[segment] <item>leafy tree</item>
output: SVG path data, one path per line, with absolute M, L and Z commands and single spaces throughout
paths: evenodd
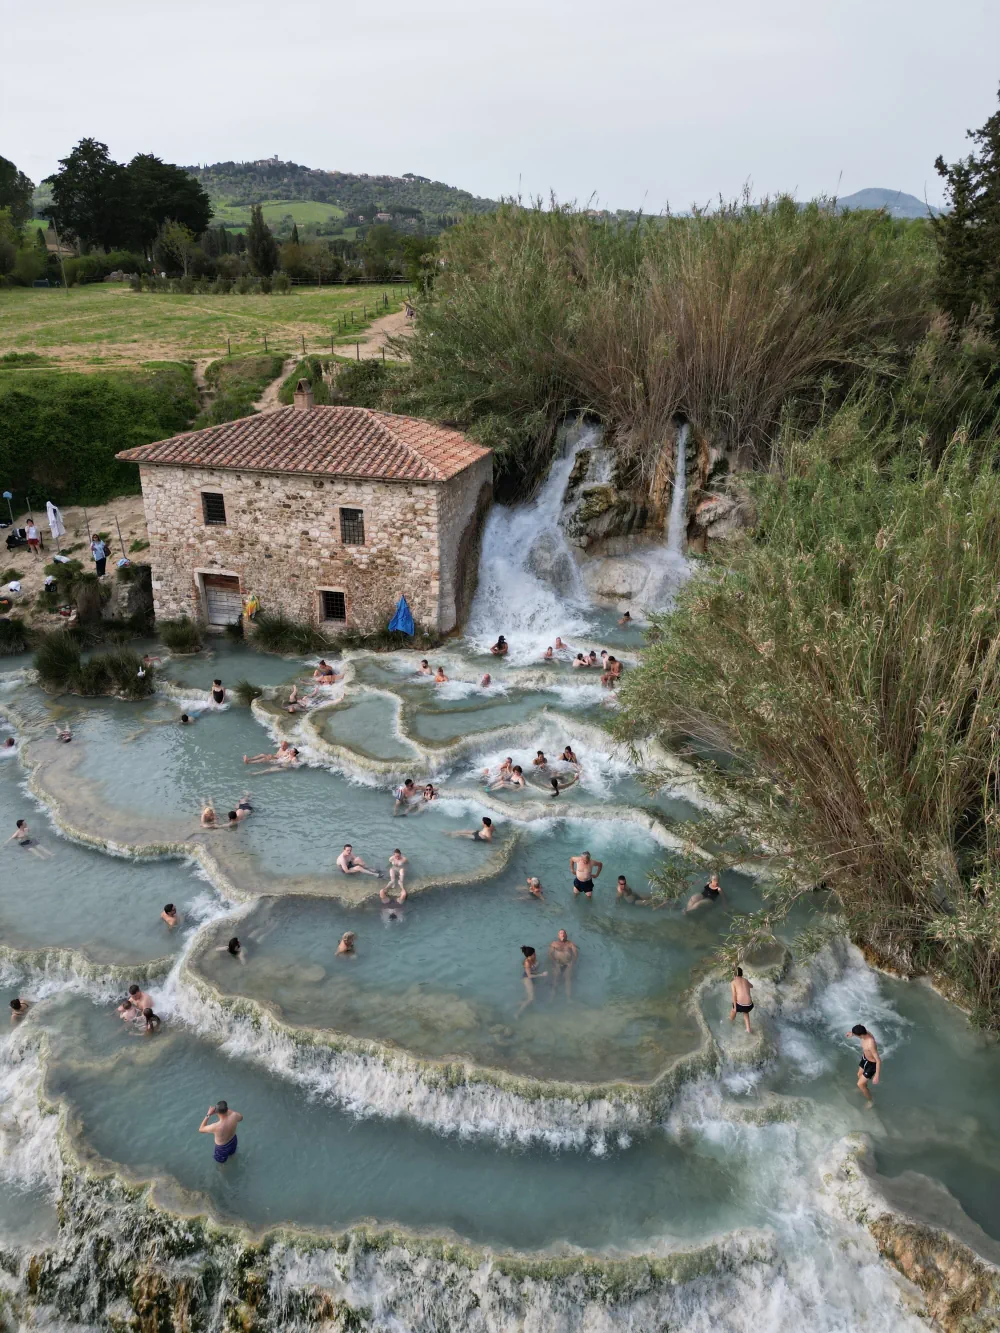
M 192 262 L 196 256 L 201 253 L 194 235 L 188 227 L 179 222 L 168 220 L 161 227 L 157 235 L 154 247 L 154 253 L 157 264 L 164 269 L 180 269 L 184 277 L 188 277 Z
M 9 209 L 14 225 L 20 229 L 32 216 L 33 182 L 7 158 L 0 157 L 0 208 Z
M 60 171 L 47 178 L 45 183 L 52 185 L 52 203 L 42 212 L 55 220 L 62 231 L 76 237 L 84 248 L 98 246 L 106 250 L 117 244 L 121 236 L 126 197 L 125 169 L 110 157 L 107 146 L 92 138 L 83 138 L 60 164 Z
M 164 162 L 153 154 L 139 154 L 132 159 L 124 170 L 128 217 L 123 219 L 123 229 L 128 229 L 130 243 L 140 245 L 147 254 L 161 226 L 169 219 L 183 226 L 196 236 L 206 230 L 211 219 L 212 209 L 209 197 L 197 180 L 181 168 Z
M 246 234 L 247 249 L 253 272 L 262 277 L 270 277 L 278 266 L 278 247 L 273 235 L 263 218 L 261 205 L 252 205 L 249 225 Z
M 9 208 L 3 206 L 0 210 L 0 276 L 5 276 L 11 273 L 14 268 L 20 241 L 20 230 L 15 225 Z
M 974 307 L 988 309 L 994 321 L 994 328 L 1000 333 L 1000 111 L 996 111 L 980 129 L 966 132 L 976 148 L 969 156 L 949 165 L 939 156 L 935 163 L 936 171 L 945 179 L 950 211 L 934 219 L 939 261 L 937 284 L 938 297 L 943 307 L 957 323 L 965 322 Z

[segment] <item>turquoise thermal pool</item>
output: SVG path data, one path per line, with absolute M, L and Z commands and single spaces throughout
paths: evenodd
M 7 837 L 24 817 L 41 852 L 0 844 L 0 966 L 5 992 L 34 1006 L 0 1036 L 0 1243 L 21 1252 L 81 1244 L 64 1272 L 51 1262 L 49 1327 L 107 1327 L 119 1296 L 67 1323 L 64 1310 L 100 1287 L 86 1232 L 112 1194 L 113 1175 L 149 1186 L 163 1208 L 259 1231 L 295 1227 L 266 1279 L 282 1309 L 295 1310 L 294 1293 L 328 1283 L 373 1333 L 511 1329 L 775 1333 L 918 1333 L 917 1306 L 880 1258 L 864 1218 L 896 1200 L 924 1224 L 948 1227 L 990 1261 L 1000 1261 L 1000 1155 L 994 1133 L 1000 1051 L 926 986 L 880 977 L 841 939 L 804 962 L 776 950 L 747 961 L 756 1003 L 752 1036 L 729 1021 L 729 985 L 715 958 L 739 915 L 759 905 L 767 881 L 724 870 L 722 900 L 686 915 L 685 899 L 659 906 L 616 898 L 617 875 L 646 897 L 657 869 L 677 858 L 678 828 L 705 808 L 691 771 L 653 794 L 608 730 L 615 706 L 595 674 L 539 660 L 558 632 L 577 650 L 605 647 L 631 661 L 642 633 L 589 604 L 578 586 L 552 586 L 528 567 L 533 532 L 554 530 L 573 449 L 530 507 L 492 512 L 484 539 L 480 588 L 466 632 L 429 655 L 452 679 L 439 689 L 414 675 L 421 653 L 347 654 L 336 665 L 346 676 L 303 715 L 282 711 L 292 681 L 310 686 L 315 659 L 267 656 L 222 640 L 189 657 L 164 656 L 157 695 L 141 703 L 45 696 L 22 662 L 0 663 L 0 715 L 19 744 L 0 760 L 0 819 Z M 370 1251 L 348 1280 L 324 1268 L 301 1232 L 325 1235 L 365 1226 L 394 1230 L 395 1257 Z M 567 743 L 579 756 L 580 780 L 556 799 L 535 771 L 525 791 L 488 789 L 508 754 L 527 771 L 539 747 L 553 762 Z M 857 1021 L 876 1032 L 885 1063 L 874 1110 L 866 1110 L 855 1086 L 858 1050 L 843 1035 Z M 380 872 L 397 846 L 407 856 L 405 904 L 379 901 L 387 876 L 341 875 L 335 861 L 345 842 Z M 244 1114 L 236 1158 L 219 1168 L 198 1123 L 220 1097 Z M 120 1021 L 115 1006 L 133 980 L 147 989 L 163 1027 L 150 1037 Z M 681 1255 L 689 1268 L 662 1281 L 641 1262 L 587 1285 L 571 1266 Z M 537 1265 L 492 1308 L 483 1294 L 497 1250 Z M 265 691 L 253 708 L 209 704 L 212 678 L 247 679 Z M 573 894 L 570 858 L 587 849 L 604 864 L 591 901 Z M 436 785 L 437 801 L 396 814 L 392 791 L 405 776 Z M 468 1267 L 436 1270 L 419 1253 L 434 1235 L 460 1242 Z M 242 757 L 272 752 L 283 737 L 301 750 L 301 767 L 273 772 Z M 200 827 L 206 798 L 223 818 L 247 792 L 254 811 L 234 830 Z M 146 1205 L 115 1196 L 112 1228 L 130 1239 Z M 580 952 L 568 978 L 548 955 L 561 928 Z M 864 1186 L 842 1183 L 863 1144 L 876 1172 Z M 87 1191 L 82 1235 L 60 1206 L 70 1190 Z M 529 995 L 521 978 L 523 945 L 536 948 L 542 972 Z M 699 893 L 712 862 L 695 848 L 688 890 Z M 499 631 L 512 641 L 510 661 L 483 651 Z M 170 932 L 158 914 L 168 900 L 180 907 L 183 924 Z M 486 817 L 495 821 L 491 844 L 464 837 Z M 337 956 L 343 932 L 355 932 L 355 955 Z M 52 722 L 72 728 L 72 744 L 55 741 Z M 233 935 L 244 944 L 242 963 L 224 950 Z M 786 942 L 816 915 L 804 907 Z M 541 880 L 541 901 L 526 893 L 528 876 Z M 206 1248 L 176 1266 L 196 1272 Z

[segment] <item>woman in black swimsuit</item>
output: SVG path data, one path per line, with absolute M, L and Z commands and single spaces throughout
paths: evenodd
M 224 688 L 220 679 L 213 680 L 212 698 L 216 705 L 222 705 L 225 701 L 226 693 Z
M 722 898 L 723 893 L 717 873 L 713 872 L 708 883 L 703 888 L 701 892 L 693 895 L 688 901 L 684 912 L 691 912 L 710 903 L 714 903 Z

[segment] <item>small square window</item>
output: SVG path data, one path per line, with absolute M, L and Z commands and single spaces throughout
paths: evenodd
M 364 545 L 365 541 L 363 511 L 359 509 L 340 508 L 341 542 L 346 545 Z
M 202 496 L 204 521 L 206 525 L 227 525 L 224 496 L 218 493 L 203 492 Z
M 346 597 L 344 592 L 338 591 L 322 590 L 321 595 L 322 620 L 327 621 L 333 621 L 346 622 Z

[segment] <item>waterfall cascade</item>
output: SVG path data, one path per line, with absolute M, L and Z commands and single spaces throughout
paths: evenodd
M 589 601 L 572 551 L 559 524 L 566 489 L 578 453 L 601 442 L 599 427 L 584 427 L 563 457 L 555 459 L 546 481 L 532 502 L 514 507 L 496 505 L 487 520 L 483 540 L 478 587 L 466 635 L 478 648 L 485 649 L 502 633 L 510 640 L 512 660 L 536 660 L 557 635 L 582 633 L 589 627 L 585 611 Z
M 686 506 L 686 447 L 689 429 L 686 422 L 680 429 L 677 436 L 675 466 L 671 505 L 668 521 L 667 542 L 667 552 L 683 558 L 687 523 Z

